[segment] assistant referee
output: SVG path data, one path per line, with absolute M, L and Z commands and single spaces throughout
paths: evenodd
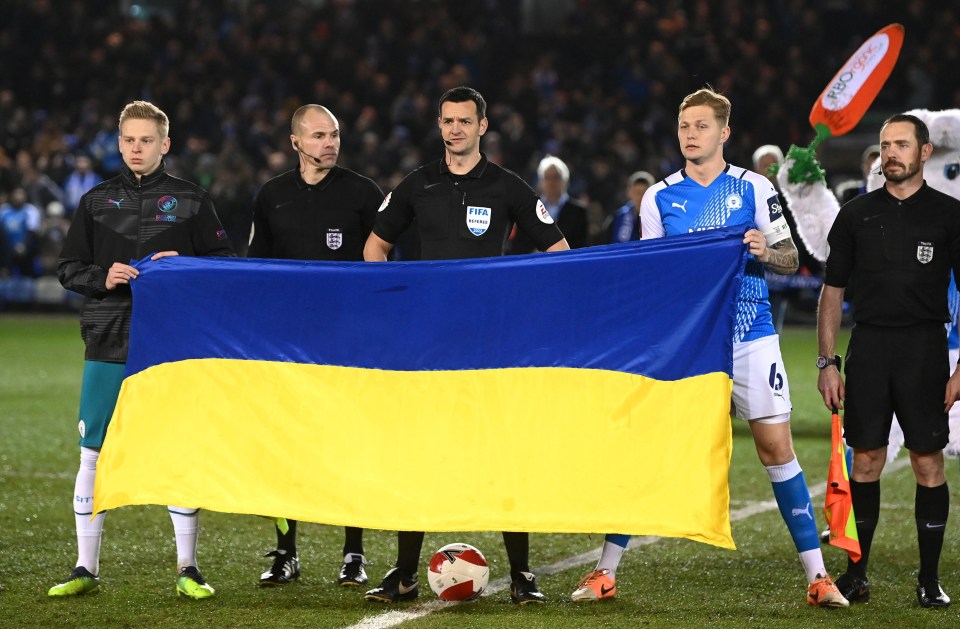
M 949 506 L 942 450 L 948 442 L 948 411 L 960 394 L 960 371 L 949 377 L 947 340 L 944 324 L 950 320 L 947 299 L 951 271 L 960 278 L 960 201 L 931 188 L 923 179 L 923 167 L 933 150 L 926 124 L 915 116 L 900 113 L 886 120 L 879 134 L 884 187 L 845 203 L 827 237 L 830 249 L 818 311 L 819 373 L 818 387 L 828 408 L 838 408 L 845 402 L 845 438 L 855 454 L 850 486 L 862 556 L 859 562 L 848 561 L 847 572 L 836 580 L 837 587 L 851 603 L 870 599 L 867 567 L 880 510 L 880 474 L 885 462 L 889 430 L 894 412 L 901 424 L 916 479 L 915 510 L 920 560 L 916 593 L 922 607 L 947 607 L 951 600 L 940 587 L 938 569 Z M 844 294 L 849 285 L 855 322 L 847 352 L 844 382 L 835 364 L 834 353 Z

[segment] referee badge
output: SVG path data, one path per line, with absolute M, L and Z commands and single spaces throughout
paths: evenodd
M 329 249 L 336 250 L 340 248 L 342 244 L 342 232 L 338 229 L 329 229 L 326 234 L 326 243 Z
M 490 226 L 492 210 L 488 207 L 468 206 L 466 209 L 466 224 L 470 232 L 476 236 L 480 236 L 484 234 Z
M 917 260 L 922 264 L 927 264 L 933 260 L 934 246 L 933 242 L 919 241 L 917 243 Z

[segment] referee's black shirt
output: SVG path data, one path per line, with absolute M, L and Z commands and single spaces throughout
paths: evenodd
M 307 185 L 296 168 L 265 182 L 254 201 L 253 235 L 247 257 L 309 260 L 362 261 L 364 244 L 373 226 L 377 210 L 383 201 L 383 195 L 379 187 L 371 179 L 335 165 L 317 185 Z
M 882 188 L 855 198 L 842 207 L 828 235 L 829 252 L 824 283 L 836 287 L 849 287 L 855 322 L 881 326 L 904 326 L 930 322 L 949 322 L 947 295 L 951 269 L 960 278 L 960 201 L 932 188 L 925 183 L 913 196 L 901 201 Z
M 488 161 L 485 155 L 481 154 L 481 161 L 468 173 L 462 176 L 451 173 L 443 159 L 426 165 L 412 172 L 389 194 L 377 216 L 374 233 L 388 243 L 394 243 L 416 217 L 421 242 L 422 260 L 433 260 L 503 256 L 505 244 L 514 223 L 543 251 L 564 238 L 531 187 L 514 173 Z

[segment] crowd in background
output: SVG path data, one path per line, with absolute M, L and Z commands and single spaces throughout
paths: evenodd
M 172 127 L 167 169 L 210 190 L 224 226 L 240 241 L 249 225 L 253 197 L 260 184 L 297 163 L 288 139 L 290 114 L 302 103 L 327 105 L 339 119 L 342 132 L 341 164 L 370 177 L 387 193 L 412 169 L 442 154 L 435 121 L 437 97 L 451 86 L 471 85 L 487 98 L 490 125 L 481 148 L 492 159 L 534 183 L 538 160 L 551 153 L 570 167 L 570 193 L 590 207 L 592 243 L 607 242 L 607 224 L 626 199 L 626 178 L 641 169 L 661 178 L 682 165 L 676 139 L 677 106 L 684 95 L 708 83 L 733 101 L 732 136 L 724 152 L 730 162 L 749 167 L 753 150 L 761 144 L 806 145 L 813 138 L 807 119 L 811 104 L 843 62 L 870 34 L 894 20 L 906 26 L 906 41 L 897 67 L 873 108 L 884 112 L 960 107 L 960 83 L 954 79 L 960 56 L 960 20 L 935 0 L 907 0 L 893 8 L 877 0 L 773 0 L 756 4 L 730 0 L 477 0 L 468 4 L 434 0 L 165 0 L 90 2 L 79 0 L 0 0 L 0 57 L 6 60 L 0 79 L 0 219 L 9 224 L 3 235 L 3 274 L 49 274 L 55 270 L 60 241 L 83 191 L 120 170 L 116 123 L 118 112 L 129 100 L 148 99 L 170 114 Z M 855 178 L 860 166 L 854 158 L 848 168 Z

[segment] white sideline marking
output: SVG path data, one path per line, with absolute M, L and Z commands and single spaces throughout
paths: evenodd
M 451 604 L 435 599 L 404 610 L 393 609 L 386 612 L 367 617 L 345 629 L 387 629 L 433 613 Z M 538 567 L 535 572 L 538 576 L 555 574 L 578 566 L 594 564 L 599 558 L 603 547 L 598 548 L 575 555 L 546 566 Z M 731 522 L 742 520 L 758 514 L 777 509 L 777 504 L 775 500 L 756 502 L 730 512 Z M 509 575 L 491 581 L 482 596 L 494 594 L 509 587 L 510 580 Z M 653 544 L 662 538 L 651 536 L 635 536 L 629 542 L 628 549 Z M 885 466 L 885 472 L 890 473 L 901 469 L 909 464 L 909 457 L 902 457 Z M 826 486 L 823 482 L 817 488 L 810 490 L 811 498 L 818 498 L 826 492 Z

